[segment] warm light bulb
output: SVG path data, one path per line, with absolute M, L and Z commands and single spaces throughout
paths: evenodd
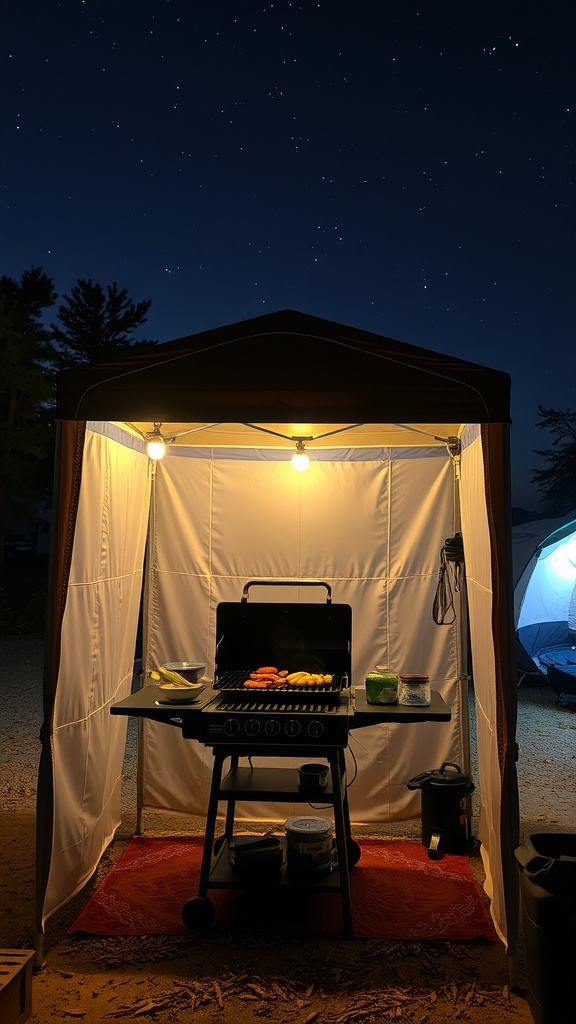
M 166 447 L 164 442 L 161 436 L 157 436 L 148 441 L 147 448 L 147 453 L 150 459 L 155 460 L 161 459 L 165 455 Z
M 303 449 L 298 449 L 291 458 L 292 466 L 299 472 L 303 472 L 309 467 L 309 458 L 307 454 Z

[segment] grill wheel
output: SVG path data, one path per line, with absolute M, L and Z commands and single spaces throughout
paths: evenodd
M 215 907 L 212 901 L 207 897 L 202 897 L 198 896 L 187 901 L 182 909 L 182 919 L 185 926 L 192 931 L 196 931 L 209 928 L 215 918 Z

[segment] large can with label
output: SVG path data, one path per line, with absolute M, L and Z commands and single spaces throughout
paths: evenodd
M 287 868 L 291 873 L 315 877 L 329 874 L 336 866 L 336 854 L 333 836 L 333 824 L 331 820 L 321 817 L 294 817 L 284 822 L 287 842 L 286 851 L 286 860 Z

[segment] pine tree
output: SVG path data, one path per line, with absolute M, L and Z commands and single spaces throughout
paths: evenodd
M 83 362 L 96 362 L 113 357 L 124 349 L 146 346 L 151 342 L 133 340 L 133 333 L 146 322 L 151 299 L 134 303 L 129 297 L 126 289 L 119 290 L 115 282 L 104 290 L 102 286 L 89 280 L 79 279 L 58 309 L 58 323 L 51 325 L 52 335 L 57 348 L 60 367 Z
M 1 476 L 0 501 L 0 561 L 3 557 L 6 525 L 8 516 L 21 517 L 29 510 L 37 492 L 42 463 L 50 449 L 52 433 L 44 415 L 53 398 L 53 381 L 50 371 L 52 348 L 49 334 L 42 324 L 42 313 L 55 303 L 57 297 L 51 280 L 41 268 L 33 267 L 23 273 L 19 283 L 5 275 L 0 278 L 0 443 Z
M 553 447 L 543 450 L 535 450 L 535 454 L 543 457 L 548 464 L 547 468 L 534 470 L 532 481 L 543 495 L 543 502 L 553 515 L 562 515 L 576 509 L 576 413 L 570 410 L 558 411 L 538 406 L 540 421 L 535 425 L 542 429 L 548 429 L 553 436 Z

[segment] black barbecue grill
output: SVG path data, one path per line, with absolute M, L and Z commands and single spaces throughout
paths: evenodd
M 383 722 L 448 721 L 451 714 L 439 694 L 433 691 L 431 707 L 399 706 L 368 707 L 362 692 L 351 698 L 352 614 L 350 606 L 332 603 L 330 586 L 322 581 L 302 580 L 294 581 L 251 581 L 245 585 L 241 602 L 222 602 L 216 608 L 216 651 L 214 681 L 193 704 L 161 706 L 157 688 L 148 686 L 111 708 L 113 714 L 133 714 L 179 727 L 184 738 L 196 740 L 213 749 L 214 758 L 198 894 L 184 905 L 181 917 L 190 929 L 209 926 L 214 916 L 214 906 L 208 897 L 209 889 L 237 888 L 246 884 L 231 873 L 228 854 L 234 835 L 236 802 L 257 800 L 292 804 L 311 799 L 300 791 L 298 769 L 252 766 L 252 758 L 324 757 L 328 762 L 330 778 L 318 797 L 333 809 L 337 868 L 326 878 L 294 880 L 283 866 L 276 882 L 256 876 L 251 884 L 297 884 L 341 894 L 345 934 L 352 933 L 349 870 L 359 859 L 361 849 L 351 835 L 348 804 L 345 754 L 350 730 Z M 298 687 L 287 682 L 256 690 L 247 689 L 243 683 L 262 666 L 333 676 L 329 684 Z M 272 602 L 248 602 L 249 589 L 254 586 L 326 587 L 326 603 Z M 214 839 L 220 802 L 226 802 L 225 829 L 221 844 Z M 239 758 L 249 758 L 249 767 L 240 766 Z M 231 764 L 226 775 L 223 768 L 227 760 Z

